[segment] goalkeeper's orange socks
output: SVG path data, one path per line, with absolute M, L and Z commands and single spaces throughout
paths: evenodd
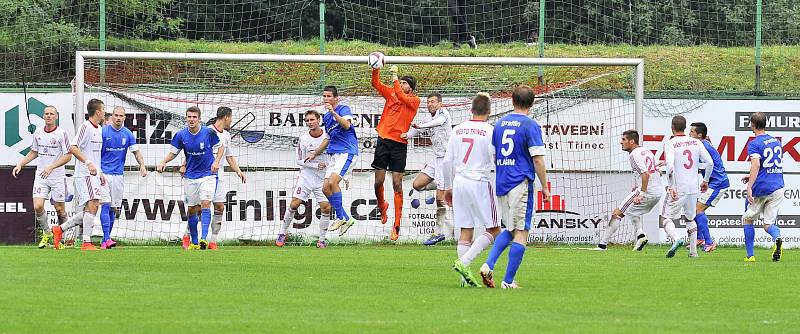
M 399 229 L 402 215 L 403 203 L 404 198 L 403 197 L 402 192 L 394 192 L 394 226 L 397 230 L 399 235 Z
M 381 224 L 385 224 L 387 221 L 387 215 L 388 203 L 386 203 L 384 196 L 384 188 L 382 184 L 375 189 L 375 193 L 377 200 L 377 206 L 379 210 L 381 215 L 380 220 L 381 218 Z

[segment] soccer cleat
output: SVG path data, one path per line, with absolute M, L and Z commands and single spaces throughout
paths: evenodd
M 399 227 L 392 227 L 391 237 L 390 235 L 391 242 L 392 241 L 396 241 L 398 240 L 400 235 L 399 231 Z
M 777 238 L 773 247 L 772 260 L 772 261 L 776 262 L 780 261 L 780 260 L 782 253 L 782 238 Z
M 107 241 L 102 241 L 104 242 L 101 242 L 100 250 L 101 248 L 101 250 L 105 250 L 109 248 L 108 245 Z
M 511 282 L 513 283 L 506 283 L 504 280 L 501 284 L 501 288 L 506 289 L 517 289 L 521 288 L 516 282 L 516 281 Z
M 328 244 L 328 242 L 324 240 L 318 240 L 316 244 L 316 247 L 319 248 L 326 248 Z
M 423 245 L 430 246 L 434 245 L 444 240 L 445 240 L 445 238 L 444 234 L 432 234 L 428 240 L 423 241 Z
M 108 244 L 108 248 L 113 248 L 117 246 L 117 244 L 113 239 L 109 239 L 107 242 Z
M 340 230 L 339 235 L 340 237 L 344 235 L 354 224 L 355 223 L 355 219 L 351 217 L 350 218 L 350 219 L 344 222 L 341 227 Z
M 283 234 L 279 234 L 276 240 L 275 245 L 279 247 L 283 247 L 285 245 L 286 235 L 282 233 Z
M 347 222 L 338 218 L 334 220 L 334 221 L 330 226 L 328 229 L 328 231 L 335 231 L 339 229 L 343 225 Z
M 641 237 L 643 238 L 638 238 L 634 245 L 633 250 L 634 251 L 642 251 L 647 244 L 648 243 L 648 239 L 645 237 Z
M 182 246 L 184 250 L 189 249 L 191 242 L 190 236 L 186 235 L 184 235 L 182 239 Z
M 488 264 L 484 263 L 481 267 L 480 269 L 480 273 L 484 285 L 489 288 L 495 288 L 495 284 L 493 278 L 493 270 L 489 268 Z
M 452 268 L 458 273 L 459 273 L 464 280 L 468 286 L 477 287 L 481 287 L 481 286 L 473 275 L 469 267 L 464 265 L 459 259 L 456 259 Z
M 208 248 L 208 242 L 206 240 L 202 239 L 199 242 L 200 249 L 204 250 Z
M 99 249 L 90 242 L 83 242 L 80 249 L 83 251 L 95 251 Z
M 58 250 L 64 248 L 63 244 L 61 242 L 63 235 L 63 231 L 60 226 L 57 225 L 52 228 L 52 232 L 54 237 L 53 240 L 54 249 Z
M 42 249 L 46 247 L 47 247 L 48 244 L 50 239 L 50 235 L 45 233 L 43 233 L 40 241 L 38 245 L 38 248 Z
M 210 244 L 209 242 L 208 249 L 213 250 L 218 250 L 218 244 L 215 242 L 211 242 Z
M 675 241 L 672 246 L 668 251 L 666 254 L 666 258 L 672 258 L 680 247 L 684 245 L 684 240 L 682 239 L 678 239 L 680 240 Z
M 474 35 L 470 35 L 467 41 L 467 44 L 473 49 L 477 49 L 478 47 L 475 36 Z
M 689 253 L 688 256 L 690 258 L 697 258 L 699 257 L 697 253 Z
M 714 251 L 717 247 L 717 243 L 716 242 L 712 242 L 712 244 L 705 245 L 703 248 L 704 251 L 706 252 L 710 252 Z
M 191 250 L 199 250 L 200 248 L 201 247 L 197 244 L 190 244 L 188 248 L 186 249 Z
M 386 223 L 388 219 L 387 211 L 389 206 L 388 202 L 384 201 L 382 203 L 378 204 L 378 208 L 380 212 L 380 213 L 381 224 L 386 224 Z
M 701 239 L 698 239 L 695 246 L 703 248 L 705 244 L 705 240 Z M 690 245 L 686 244 L 685 247 L 688 250 L 690 247 Z
M 751 257 L 746 257 L 744 260 L 744 262 L 756 262 L 756 260 L 755 256 L 749 256 Z
M 73 241 L 73 248 L 78 249 L 82 249 L 83 244 L 82 243 L 82 242 L 78 240 L 81 238 L 76 237 L 76 240 Z
M 598 245 L 598 246 L 590 250 L 605 252 L 603 251 L 607 251 L 607 246 L 605 245 Z

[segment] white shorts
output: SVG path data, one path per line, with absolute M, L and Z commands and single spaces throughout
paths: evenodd
M 682 215 L 686 217 L 690 221 L 694 219 L 696 215 L 696 203 L 700 194 L 678 194 L 677 198 L 673 200 L 671 195 L 668 192 L 665 197 L 661 215 L 666 218 L 675 220 L 680 219 Z
M 637 195 L 641 194 L 641 190 L 635 190 L 625 197 L 618 207 L 618 208 L 623 214 L 625 216 L 641 217 L 650 212 L 660 201 L 660 195 L 649 193 L 645 193 L 645 200 L 637 204 L 632 201 Z
M 81 206 L 88 202 L 90 200 L 100 200 L 101 198 L 100 179 L 99 174 L 94 176 L 78 176 L 74 177 L 75 194 L 76 200 L 76 205 Z
M 747 209 L 743 215 L 743 219 L 748 220 L 754 220 L 763 219 L 764 225 L 776 223 L 779 209 L 784 197 L 783 195 L 784 189 L 781 188 L 768 195 L 760 197 L 755 197 L 753 203 L 747 205 Z
M 121 207 L 123 197 L 124 193 L 124 175 L 105 175 L 106 181 L 107 181 L 105 185 L 101 185 L 100 191 L 101 195 L 101 203 L 110 203 L 112 207 L 117 208 Z
M 352 170 L 355 157 L 355 155 L 346 153 L 337 153 L 335 154 L 330 154 L 329 163 L 325 173 L 325 178 L 329 178 L 331 175 L 336 174 L 343 178 Z
M 184 179 L 185 202 L 187 206 L 193 206 L 200 205 L 202 201 L 211 201 L 215 194 L 216 182 L 216 176 L 208 176 L 197 179 Z
M 66 192 L 66 178 L 53 178 L 43 179 L 36 177 L 33 184 L 32 198 L 52 199 L 56 202 L 65 202 Z
M 215 184 L 215 191 L 212 200 L 213 203 L 226 203 L 227 187 L 224 181 L 224 174 L 220 173 L 221 174 L 214 178 Z
M 469 228 L 483 227 L 488 228 L 500 226 L 500 221 L 497 210 L 497 203 L 493 187 L 491 183 L 486 181 L 478 181 L 456 176 L 452 191 L 454 227 Z
M 434 157 L 424 166 L 421 172 L 425 174 L 431 178 L 435 181 L 437 186 L 437 190 L 444 190 L 444 178 L 443 171 L 441 167 L 443 161 L 443 157 Z
M 702 192 L 699 196 L 698 201 L 699 202 L 706 205 L 710 207 L 715 207 L 717 203 L 718 203 L 722 196 L 722 189 L 714 189 L 708 188 L 706 192 Z
M 527 178 L 525 180 L 513 188 L 505 195 L 496 197 L 500 207 L 502 220 L 507 230 L 511 231 L 518 230 L 522 230 L 529 231 L 531 227 L 531 222 L 533 217 L 535 201 L 533 199 L 534 190 L 533 185 Z
M 321 180 L 317 181 L 310 180 L 302 175 L 298 177 L 298 178 L 293 191 L 292 197 L 305 201 L 312 195 L 316 198 L 317 203 L 328 202 L 327 198 L 324 194 L 322 190 L 322 184 Z

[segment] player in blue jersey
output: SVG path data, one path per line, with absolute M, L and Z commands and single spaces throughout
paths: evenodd
M 103 141 L 101 155 L 101 169 L 107 181 L 101 188 L 101 209 L 100 217 L 103 234 L 103 240 L 101 244 L 101 249 L 108 249 L 116 246 L 116 242 L 110 237 L 115 218 L 121 207 L 124 190 L 124 180 L 123 175 L 127 153 L 132 151 L 138 164 L 141 177 L 145 177 L 148 173 L 141 153 L 136 142 L 136 138 L 130 130 L 123 126 L 126 117 L 124 107 L 118 106 L 113 109 L 110 125 L 103 126 L 102 131 Z
M 496 164 L 496 191 L 503 221 L 506 229 L 498 235 L 488 257 L 487 262 L 483 264 L 480 271 L 485 285 L 494 287 L 493 270 L 496 262 L 505 249 L 510 246 L 508 264 L 501 288 L 517 288 L 518 286 L 514 278 L 523 258 L 534 212 L 534 181 L 538 175 L 542 188 L 542 200 L 549 203 L 550 195 L 547 185 L 547 177 L 544 158 L 545 152 L 541 129 L 537 122 L 528 117 L 528 113 L 534 102 L 535 95 L 532 89 L 526 86 L 518 86 L 512 93 L 513 112 L 498 120 L 495 124 L 492 143 L 495 148 Z
M 707 191 L 701 193 L 696 204 L 696 208 L 697 214 L 694 220 L 697 224 L 698 232 L 698 245 L 700 240 L 703 240 L 705 252 L 710 252 L 716 249 L 717 244 L 711 237 L 708 224 L 709 220 L 705 213 L 708 208 L 716 205 L 722 196 L 722 192 L 730 186 L 729 180 L 721 157 L 719 153 L 710 142 L 707 137 L 708 130 L 706 124 L 700 122 L 696 122 L 691 124 L 690 136 L 702 141 L 705 148 L 713 160 L 713 167 Z
M 191 242 L 189 249 L 203 249 L 207 248 L 206 235 L 202 236 L 202 240 L 198 240 L 198 213 L 201 217 L 203 231 L 207 232 L 211 222 L 211 202 L 215 193 L 216 183 L 216 173 L 218 172 L 221 160 L 225 152 L 225 147 L 221 143 L 215 131 L 211 128 L 202 126 L 200 122 L 201 112 L 197 106 L 191 106 L 186 112 L 187 128 L 178 131 L 172 139 L 169 154 L 157 165 L 157 172 L 163 172 L 166 168 L 166 164 L 173 160 L 182 149 L 184 153 L 186 162 L 186 168 L 184 185 L 185 201 L 188 208 L 188 225 L 190 230 Z
M 779 261 L 782 254 L 782 240 L 777 222 L 778 211 L 782 201 L 784 184 L 782 164 L 782 146 L 780 140 L 766 133 L 766 114 L 762 112 L 756 112 L 749 116 L 750 126 L 756 137 L 748 143 L 747 149 L 751 164 L 748 177 L 747 190 L 748 207 L 742 218 L 743 222 L 745 243 L 747 255 L 744 261 L 755 261 L 754 252 L 754 243 L 755 233 L 752 221 L 763 219 L 764 229 L 772 238 L 774 243 L 772 257 L 772 261 Z
M 335 213 L 336 221 L 330 226 L 329 231 L 339 230 L 339 236 L 343 235 L 355 224 L 355 219 L 349 216 L 343 206 L 343 200 L 340 183 L 352 170 L 355 160 L 358 155 L 358 141 L 352 121 L 353 117 L 350 107 L 339 103 L 338 90 L 335 86 L 325 86 L 322 95 L 325 112 L 323 116 L 324 128 L 328 138 L 314 151 L 304 161 L 310 161 L 324 152 L 330 154 L 323 184 L 323 191 Z

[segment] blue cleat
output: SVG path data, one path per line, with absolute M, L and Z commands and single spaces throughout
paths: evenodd
M 423 245 L 430 246 L 434 245 L 440 242 L 445 240 L 445 236 L 442 234 L 432 234 L 428 240 L 423 241 Z

